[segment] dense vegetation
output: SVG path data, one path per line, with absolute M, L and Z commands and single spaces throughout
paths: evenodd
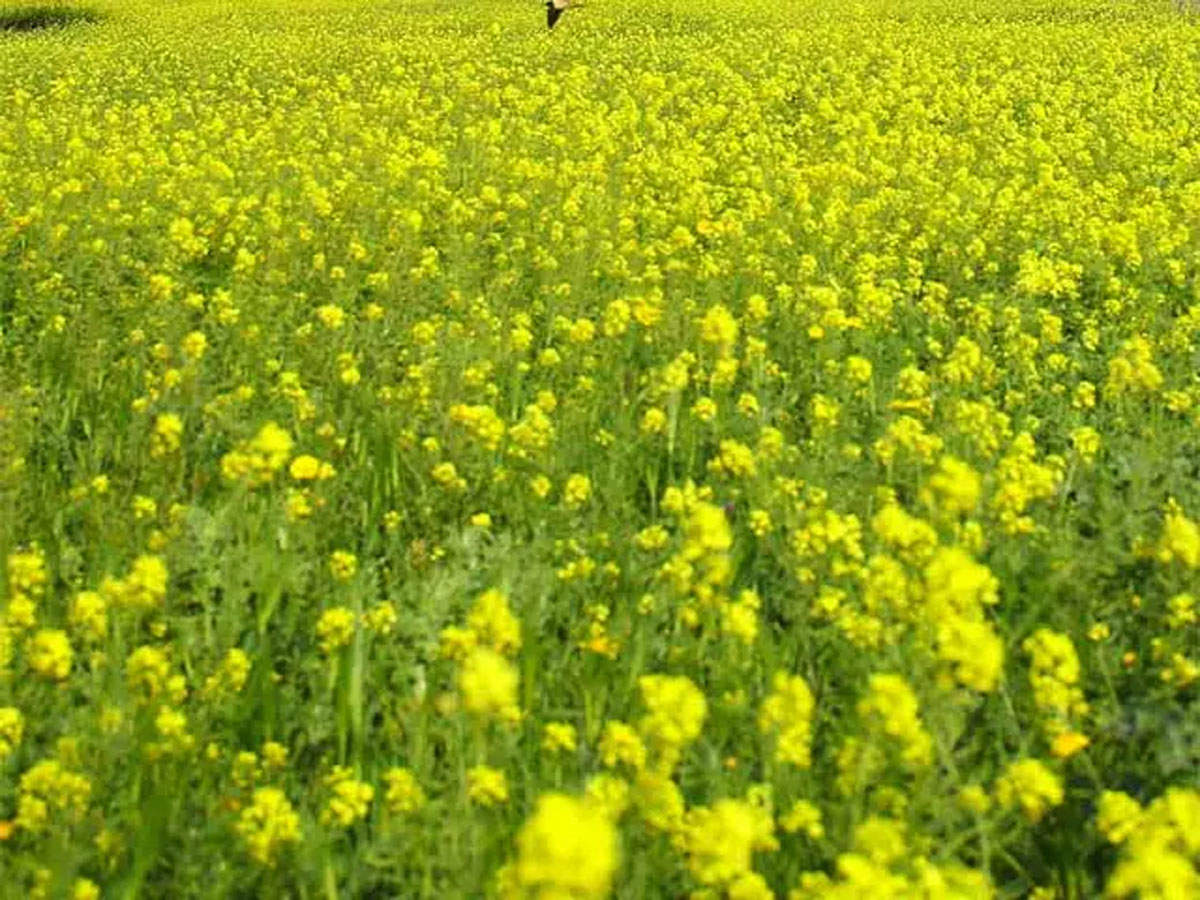
M 592 0 L 546 33 L 538 6 L 504 0 L 226 3 L 98 0 L 90 21 L 0 34 L 0 895 L 7 897 L 431 896 L 913 898 L 1200 897 L 1198 569 L 1200 565 L 1200 28 L 1164 1 L 884 0 Z

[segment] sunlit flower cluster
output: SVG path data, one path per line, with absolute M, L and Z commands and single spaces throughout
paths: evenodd
M 573 4 L 549 35 L 537 11 L 516 3 L 186 3 L 104 0 L 98 21 L 0 35 L 0 894 L 27 897 L 364 896 L 929 898 L 1200 897 L 1200 805 L 1195 788 L 1200 548 L 1200 169 L 1197 28 L 1167 3 L 1022 0 L 694 0 Z

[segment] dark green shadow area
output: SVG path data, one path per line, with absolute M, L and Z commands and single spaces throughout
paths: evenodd
M 47 4 L 12 7 L 13 8 L 0 7 L 0 33 L 21 32 L 33 32 L 43 30 L 60 28 L 74 24 L 99 22 L 102 18 L 100 13 L 84 8 L 62 5 Z

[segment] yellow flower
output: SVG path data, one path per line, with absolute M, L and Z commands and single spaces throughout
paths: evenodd
M 334 607 L 324 611 L 318 621 L 316 628 L 316 633 L 323 653 L 330 654 L 339 648 L 348 646 L 353 638 L 355 631 L 355 617 L 353 612 L 345 607 Z
M 1177 503 L 1172 499 L 1168 503 L 1162 531 L 1158 546 L 1158 557 L 1164 564 L 1176 559 L 1189 569 L 1200 567 L 1200 525 L 1185 516 Z
M 624 764 L 635 770 L 641 770 L 646 764 L 646 748 L 636 731 L 626 723 L 618 721 L 605 722 L 598 747 L 603 765 L 611 768 Z
M 331 795 L 320 815 L 321 824 L 335 824 L 344 828 L 350 826 L 366 817 L 374 792 L 373 787 L 354 778 L 350 768 L 338 765 L 323 781 Z
M 1143 813 L 1141 805 L 1126 793 L 1118 791 L 1103 791 L 1099 796 L 1096 827 L 1110 844 L 1119 844 L 1125 841 L 1137 828 Z
M 685 809 L 684 800 L 677 784 L 663 773 L 644 771 L 638 774 L 633 787 L 632 797 L 644 822 L 653 829 L 671 834 L 678 834 L 683 825 Z
M 646 410 L 641 420 L 640 429 L 644 434 L 660 434 L 665 431 L 668 423 L 668 416 L 664 411 L 655 407 Z
M 902 823 L 886 818 L 873 816 L 855 827 L 853 838 L 854 849 L 879 865 L 886 866 L 903 857 L 906 852 L 906 842 Z
M 1098 825 L 1111 841 L 1122 844 L 1121 858 L 1106 886 L 1105 896 L 1115 898 L 1135 897 L 1148 898 L 1194 897 L 1200 893 L 1200 874 L 1192 863 L 1200 849 L 1200 793 L 1192 789 L 1170 788 L 1142 811 L 1131 798 L 1113 791 L 1101 795 Z
M 735 440 L 727 439 L 720 442 L 717 457 L 709 461 L 708 467 L 712 471 L 733 478 L 753 478 L 757 471 L 754 451 L 747 446 Z
M 737 322 L 733 315 L 727 308 L 720 304 L 715 304 L 708 309 L 699 324 L 701 340 L 706 343 L 714 345 L 723 352 L 727 352 L 737 341 L 739 330 Z
M 376 605 L 362 615 L 362 624 L 369 630 L 381 635 L 390 634 L 399 620 L 394 605 L 387 600 Z
M 802 832 L 813 840 L 820 840 L 825 834 L 820 810 L 810 802 L 803 800 L 796 800 L 787 814 L 779 818 L 780 828 L 787 833 Z
M 466 486 L 466 481 L 460 477 L 454 464 L 448 460 L 434 465 L 431 470 L 431 477 L 438 484 L 444 488 L 455 490 L 463 490 Z
M 1068 636 L 1042 628 L 1025 640 L 1022 645 L 1031 658 L 1030 681 L 1035 702 L 1039 709 L 1051 717 L 1050 724 L 1052 730 L 1058 730 L 1069 718 L 1086 714 L 1088 707 L 1077 684 L 1080 678 L 1080 664 L 1072 642 Z
M 479 805 L 487 807 L 501 805 L 508 801 L 509 795 L 507 778 L 503 772 L 485 765 L 479 765 L 467 770 L 467 793 L 470 800 Z
M 717 404 L 710 397 L 699 397 L 691 408 L 692 415 L 702 422 L 711 422 L 716 417 L 718 410 Z
M 107 617 L 107 604 L 100 593 L 93 591 L 80 591 L 75 596 L 69 612 L 69 621 L 72 627 L 82 634 L 84 641 L 99 642 L 106 636 L 108 624 Z
M 346 551 L 334 551 L 331 555 L 329 562 L 330 572 L 336 580 L 347 581 L 354 576 L 358 568 L 358 559 L 354 554 Z
M 1105 887 L 1105 897 L 1114 900 L 1122 898 L 1160 898 L 1171 900 L 1200 896 L 1200 875 L 1189 858 L 1164 845 L 1146 844 L 1117 864 Z
M 469 712 L 487 718 L 493 718 L 508 722 L 517 721 L 521 715 L 517 699 L 518 675 L 514 666 L 502 655 L 487 647 L 476 647 L 468 653 L 461 665 L 458 675 L 458 685 L 464 708 Z
M 958 792 L 957 801 L 962 808 L 977 815 L 983 815 L 991 806 L 991 798 L 983 787 L 977 784 L 966 785 Z
M 165 651 L 157 647 L 146 645 L 132 651 L 126 661 L 126 680 L 132 693 L 136 695 L 140 702 L 148 702 L 158 697 L 165 689 L 170 667 Z
M 591 494 L 591 481 L 587 476 L 580 474 L 573 474 L 568 477 L 563 490 L 563 500 L 566 505 L 573 508 L 578 507 L 586 503 Z
M 752 645 L 759 631 L 758 612 L 761 606 L 761 600 L 755 592 L 747 590 L 742 592 L 736 601 L 724 602 L 721 606 L 721 633 L 736 637 L 746 646 Z
M 168 706 L 162 706 L 155 718 L 155 729 L 163 740 L 154 747 L 157 752 L 170 752 L 179 753 L 191 749 L 195 742 L 194 737 L 187 732 L 188 719 L 182 711 L 174 709 Z
M 10 755 L 21 742 L 24 731 L 24 718 L 19 709 L 10 706 L 0 707 L 0 762 Z
M 27 647 L 26 656 L 29 667 L 38 675 L 49 680 L 61 681 L 67 678 L 72 668 L 73 653 L 68 636 L 61 630 L 43 629 L 33 636 Z
M 982 692 L 989 692 L 994 690 L 1003 668 L 1003 641 L 986 621 L 968 620 L 959 616 L 949 615 L 937 627 L 937 651 L 939 659 L 952 664 L 955 679 L 963 686 Z
M 708 807 L 697 807 L 685 815 L 681 838 L 691 872 L 699 883 L 711 886 L 724 886 L 751 872 L 752 856 L 755 851 L 776 849 L 778 844 L 774 837 L 774 824 L 768 810 L 741 800 L 723 799 Z
M 958 548 L 939 548 L 924 570 L 926 600 L 930 614 L 935 620 L 951 614 L 968 617 L 976 615 L 984 607 L 996 604 L 998 597 L 998 581 L 987 567 L 974 561 L 966 552 Z
M 770 534 L 774 527 L 771 515 L 769 511 L 762 509 L 755 509 L 750 512 L 748 519 L 750 528 L 756 537 L 762 538 Z
M 396 815 L 408 814 L 418 811 L 426 805 L 427 798 L 425 793 L 410 770 L 393 766 L 384 773 L 385 790 L 384 803 L 389 813 Z
M 198 360 L 203 357 L 208 347 L 208 341 L 203 332 L 197 331 L 192 331 L 183 338 L 181 348 L 185 356 L 192 360 Z
M 287 748 L 277 742 L 272 741 L 268 741 L 263 744 L 262 753 L 264 764 L 267 769 L 278 771 L 284 769 L 287 763 L 288 753 Z
M 1071 430 L 1070 437 L 1073 448 L 1084 463 L 1092 463 L 1101 446 L 1100 434 L 1094 429 L 1088 426 L 1081 426 Z
M 780 762 L 792 764 L 805 769 L 811 765 L 811 721 L 814 709 L 814 701 L 811 691 L 803 678 L 780 672 L 773 677 L 773 690 L 764 700 L 759 712 L 758 721 L 760 730 L 765 734 L 774 732 L 777 736 L 776 740 L 775 759 Z
M 588 802 L 614 821 L 620 818 L 629 807 L 631 790 L 628 782 L 621 778 L 610 774 L 602 773 L 588 779 L 585 791 Z
M 648 675 L 639 678 L 638 683 L 648 714 L 639 721 L 639 730 L 647 742 L 665 752 L 672 752 L 696 739 L 699 735 L 707 714 L 707 702 L 703 694 L 690 679 L 684 676 Z
M 271 786 L 255 790 L 250 805 L 243 809 L 235 827 L 252 859 L 265 866 L 274 867 L 279 855 L 287 845 L 299 843 L 301 837 L 300 818 L 282 791 Z
M 907 764 L 914 767 L 928 765 L 932 760 L 932 740 L 920 721 L 918 701 L 910 686 L 899 676 L 891 674 L 877 674 L 871 676 L 867 695 L 858 704 L 858 713 L 873 727 L 877 728 L 900 745 L 902 759 Z
M 578 898 L 603 898 L 608 896 L 619 858 L 616 828 L 604 812 L 590 803 L 561 794 L 545 794 L 538 799 L 534 812 L 518 833 L 516 840 L 517 854 L 514 869 L 514 881 L 520 889 L 514 896 Z
M 239 444 L 221 459 L 222 474 L 227 480 L 240 482 L 252 488 L 270 483 L 275 473 L 286 465 L 293 445 L 291 435 L 273 422 L 267 422 L 253 438 Z
M 314 480 L 319 476 L 321 469 L 321 463 L 317 458 L 310 455 L 301 455 L 294 458 L 291 463 L 289 469 L 290 476 L 296 481 Z
M 982 486 L 981 479 L 977 472 L 964 462 L 947 455 L 939 460 L 938 469 L 928 480 L 926 488 L 922 495 L 924 502 L 949 515 L 968 515 L 976 509 L 980 498 Z
M 35 833 L 41 832 L 50 825 L 54 815 L 63 815 L 67 822 L 76 822 L 82 817 L 92 792 L 92 784 L 87 778 L 66 768 L 57 760 L 50 759 L 40 761 L 23 773 L 20 779 L 15 822 L 17 827 Z
M 634 543 L 640 549 L 647 551 L 659 550 L 666 546 L 669 540 L 669 534 L 665 528 L 660 525 L 653 525 L 643 529 L 634 536 Z
M 156 457 L 164 456 L 176 451 L 180 448 L 183 429 L 182 419 L 174 413 L 166 413 L 158 416 L 155 421 L 151 437 L 151 456 Z
M 207 678 L 204 685 L 204 694 L 211 696 L 226 693 L 235 694 L 243 688 L 248 678 L 251 668 L 251 661 L 245 652 L 239 648 L 231 648 L 226 654 L 216 672 Z
M 859 384 L 865 384 L 871 380 L 873 369 L 870 360 L 860 356 L 848 356 L 845 361 L 845 371 L 848 378 L 853 382 Z
M 121 579 L 106 578 L 101 585 L 100 593 L 108 601 L 115 605 L 143 612 L 147 612 L 162 606 L 166 596 L 169 574 L 167 566 L 161 557 L 153 555 L 146 555 L 136 558 L 129 574 Z
M 477 598 L 467 618 L 468 629 L 474 634 L 478 642 L 491 648 L 504 655 L 512 655 L 521 648 L 521 624 L 512 611 L 507 597 L 502 591 L 493 588 L 483 592 Z
M 1010 763 L 996 782 L 993 789 L 997 802 L 1002 806 L 1010 808 L 1019 808 L 1030 822 L 1039 822 L 1048 810 L 1062 803 L 1064 795 L 1060 779 L 1041 762 L 1035 759 L 1024 759 Z
M 1069 758 L 1087 747 L 1090 743 L 1089 738 L 1079 732 L 1065 731 L 1055 736 L 1051 743 L 1051 755 L 1060 759 Z
M 346 320 L 346 313 L 342 308 L 334 304 L 324 304 L 316 309 L 315 313 L 317 317 L 325 327 L 331 330 L 337 330 L 343 327 Z
M 550 753 L 563 752 L 574 752 L 577 744 L 576 728 L 568 723 L 552 722 L 546 724 L 543 728 L 543 735 L 541 745 L 544 750 Z

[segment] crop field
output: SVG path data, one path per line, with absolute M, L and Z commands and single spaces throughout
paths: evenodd
M 545 9 L 531 0 L 100 1 L 37 9 L 0 0 L 0 898 L 46 898 L 822 898 L 1200 898 L 1200 18 L 1150 0 L 590 0 L 547 31 Z

